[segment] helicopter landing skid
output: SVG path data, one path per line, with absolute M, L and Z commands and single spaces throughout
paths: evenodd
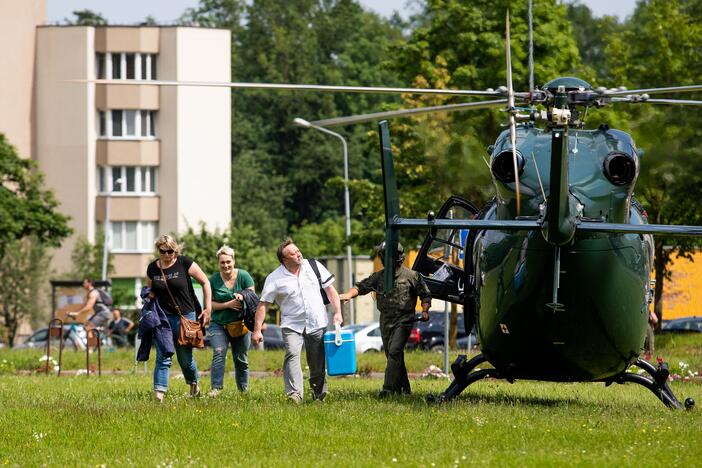
M 621 384 L 629 382 L 640 384 L 650 390 L 668 407 L 674 409 L 678 409 L 682 406 L 668 385 L 667 381 L 670 374 L 667 363 L 659 363 L 657 368 L 647 361 L 642 359 L 637 359 L 633 365 L 647 372 L 651 377 L 630 372 L 624 372 L 606 382 L 606 387 L 615 382 Z M 685 408 L 689 410 L 694 407 L 694 400 L 688 397 L 684 404 Z
M 493 368 L 472 371 L 480 364 L 487 361 L 483 354 L 479 354 L 468 361 L 466 355 L 460 355 L 451 366 L 454 379 L 446 390 L 442 393 L 438 395 L 431 394 L 427 395 L 427 403 L 442 403 L 450 400 L 457 396 L 466 388 L 473 383 L 484 378 L 489 377 L 501 378 L 501 376 L 497 370 Z

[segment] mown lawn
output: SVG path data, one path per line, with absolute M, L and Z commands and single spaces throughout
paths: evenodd
M 504 466 L 596 466 L 697 466 L 702 455 L 702 409 L 675 411 L 666 409 L 648 390 L 636 385 L 564 384 L 519 381 L 514 384 L 492 380 L 475 383 L 454 402 L 436 407 L 425 404 L 425 394 L 444 390 L 447 379 L 413 379 L 413 396 L 379 401 L 375 396 L 381 384 L 379 379 L 352 377 L 330 379 L 330 395 L 324 404 L 308 401 L 298 407 L 285 402 L 281 377 L 252 377 L 250 392 L 244 396 L 234 390 L 233 376 L 227 375 L 225 392 L 216 398 L 189 399 L 183 379 L 173 378 L 165 404 L 159 405 L 151 400 L 151 376 L 130 373 L 98 377 L 74 376 L 15 375 L 6 363 L 0 381 L 0 465 L 15 466 L 322 466 L 445 466 L 485 464 Z M 657 341 L 657 351 L 696 367 L 702 346 L 698 338 L 676 337 Z M 670 384 L 680 400 L 691 396 L 702 405 L 702 384 L 677 381 Z M 253 352 L 251 358 L 253 371 L 280 366 L 281 353 Z M 419 371 L 429 362 L 441 366 L 442 356 L 425 353 L 409 353 L 409 370 Z M 131 369 L 130 354 L 115 352 L 105 354 L 108 365 Z M 39 356 L 1 350 L 0 359 L 32 364 Z M 66 355 L 65 368 L 84 365 L 84 354 Z M 382 366 L 381 356 L 362 356 L 360 365 Z M 202 368 L 208 367 L 209 353 L 197 353 Z

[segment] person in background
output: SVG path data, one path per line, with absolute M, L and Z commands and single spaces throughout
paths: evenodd
M 325 376 L 325 358 L 323 336 L 328 323 L 327 312 L 320 290 L 320 282 L 334 310 L 334 323 L 341 324 L 342 320 L 339 296 L 333 285 L 334 278 L 322 264 L 317 265 L 322 279 L 318 279 L 309 261 L 305 259 L 293 240 L 288 238 L 279 245 L 277 255 L 281 265 L 266 278 L 255 318 L 255 329 L 252 335 L 252 341 L 255 345 L 262 341 L 262 327 L 269 305 L 275 302 L 280 307 L 282 332 L 285 345 L 285 351 L 283 374 L 286 395 L 295 405 L 303 402 L 303 376 L 300 357 L 303 342 L 310 371 L 310 384 L 314 400 L 323 401 L 327 393 L 327 386 Z
M 76 311 L 65 314 L 74 319 L 82 313 L 89 311 L 93 312 L 85 324 L 87 330 L 98 327 L 106 327 L 112 318 L 112 315 L 108 306 L 102 300 L 100 294 L 94 285 L 94 279 L 87 278 L 83 280 L 82 287 L 86 290 L 85 301 L 81 308 Z
M 211 305 L 211 289 L 208 279 L 197 263 L 188 257 L 180 255 L 181 248 L 174 238 L 168 235 L 162 235 L 156 240 L 155 244 L 159 257 L 147 266 L 147 285 L 165 312 L 173 334 L 175 353 L 192 397 L 200 396 L 199 376 L 197 366 L 193 356 L 192 348 L 179 345 L 178 340 L 181 314 L 189 320 L 196 320 L 200 309 L 199 319 L 204 329 L 209 324 Z M 162 402 L 168 387 L 169 370 L 172 362 L 172 357 L 165 357 L 157 346 L 156 364 L 154 370 L 154 395 L 157 402 Z M 202 286 L 204 304 L 201 308 L 193 289 L 191 278 L 195 279 Z
M 415 320 L 415 310 L 418 296 L 421 300 L 422 314 L 422 320 L 428 320 L 431 303 L 431 294 L 425 282 L 418 273 L 403 266 L 404 252 L 403 246 L 399 242 L 395 256 L 395 279 L 396 287 L 392 291 L 385 293 L 384 280 L 384 268 L 374 273 L 369 277 L 359 282 L 348 291 L 340 295 L 340 300 L 346 302 L 360 295 L 376 292 L 377 306 L 380 312 L 381 337 L 387 361 L 383 387 L 378 396 L 383 398 L 393 394 L 410 394 L 411 390 L 404 359 L 404 350 Z M 385 248 L 385 241 L 376 247 L 382 262 L 384 258 Z
M 108 323 L 107 332 L 108 335 L 111 339 L 114 346 L 126 346 L 128 342 L 127 338 L 128 334 L 134 326 L 134 322 L 126 317 L 122 317 L 120 309 L 112 309 L 112 320 Z
M 218 395 L 223 388 L 227 350 L 231 344 L 235 372 L 235 379 L 238 390 L 242 392 L 248 390 L 248 350 L 251 340 L 250 332 L 243 323 L 242 307 L 244 306 L 241 291 L 248 289 L 255 292 L 255 284 L 251 276 L 245 269 L 235 268 L 235 250 L 228 246 L 222 246 L 216 254 L 220 271 L 215 273 L 209 279 L 213 293 L 212 307 L 213 311 L 208 332 L 213 353 L 211 368 L 211 389 L 208 395 L 213 397 Z

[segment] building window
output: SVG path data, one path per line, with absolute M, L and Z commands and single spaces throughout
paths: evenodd
M 111 62 L 110 60 L 111 68 L 111 75 L 112 79 L 120 79 L 122 75 L 121 54 L 111 54 Z
M 158 223 L 153 221 L 111 221 L 110 224 L 110 248 L 110 252 L 125 253 L 149 253 L 153 252 L 153 243 L 156 237 L 158 230 Z
M 99 166 L 97 169 L 98 192 L 101 194 L 122 194 L 145 195 L 155 195 L 157 192 L 157 167 L 151 166 Z
M 129 54 L 125 54 L 126 68 L 126 79 L 135 79 L 136 75 L 135 74 L 135 54 L 131 53 L 132 54 L 128 53 Z
M 102 53 L 96 53 L 96 77 L 99 79 L 104 79 L 106 76 L 106 54 Z
M 156 111 L 140 110 L 120 110 L 114 109 L 109 111 L 98 110 L 98 136 L 106 138 L 147 139 L 156 138 Z
M 136 79 L 143 80 L 157 80 L 156 54 L 138 53 L 96 53 L 96 77 L 99 79 L 121 79 L 132 80 Z

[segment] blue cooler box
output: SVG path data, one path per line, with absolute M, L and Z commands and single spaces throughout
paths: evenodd
M 327 371 L 329 376 L 346 375 L 351 375 L 356 373 L 357 366 L 356 363 L 355 338 L 352 331 L 340 330 L 338 327 L 336 331 L 325 332 L 324 337 L 324 346 L 326 358 Z

